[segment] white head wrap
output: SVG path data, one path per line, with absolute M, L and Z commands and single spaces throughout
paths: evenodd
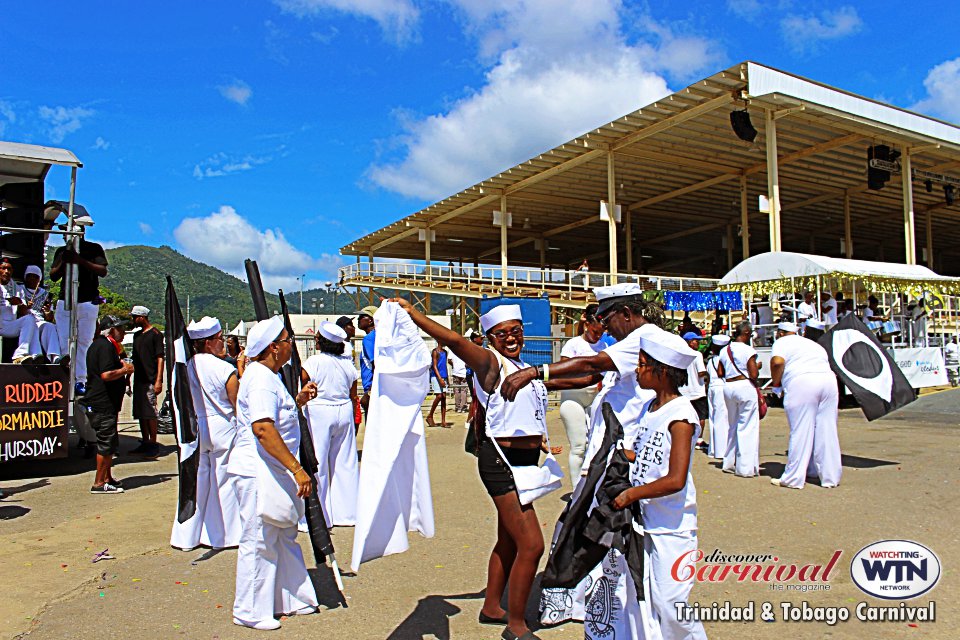
M 486 333 L 495 326 L 503 322 L 511 320 L 518 320 L 522 322 L 522 315 L 520 306 L 515 304 L 504 304 L 493 308 L 480 318 L 480 324 L 484 333 Z
M 247 336 L 246 355 L 252 358 L 256 357 L 262 353 L 266 347 L 278 338 L 284 330 L 284 324 L 283 319 L 279 316 L 273 316 L 270 319 L 258 322 L 249 332 Z
M 825 324 L 822 320 L 811 318 L 806 321 L 806 328 L 812 328 L 821 330 L 825 329 Z
M 132 308 L 131 313 L 132 316 L 142 316 L 146 317 L 149 316 L 150 311 L 146 306 L 137 305 Z
M 320 335 L 334 343 L 342 343 L 346 340 L 347 336 L 346 332 L 334 323 L 324 321 L 320 324 L 317 331 Z
M 711 339 L 713 345 L 722 346 L 727 346 L 730 342 L 730 336 L 722 334 L 713 335 Z
M 697 352 L 690 348 L 683 338 L 673 333 L 665 331 L 647 332 L 640 336 L 640 348 L 652 358 L 666 365 L 685 370 L 696 358 Z
M 211 337 L 220 332 L 222 328 L 218 319 L 209 316 L 205 316 L 199 320 L 191 323 L 187 327 L 187 332 L 190 339 L 201 339 Z
M 37 266 L 31 265 L 26 267 L 24 274 L 24 278 L 28 275 L 36 275 L 42 279 L 43 275 L 41 269 Z
M 799 329 L 796 323 L 787 321 L 781 322 L 777 325 L 777 330 L 791 333 L 798 333 Z

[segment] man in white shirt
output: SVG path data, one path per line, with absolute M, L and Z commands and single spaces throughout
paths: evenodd
M 467 368 L 466 363 L 450 350 L 448 350 L 448 362 L 453 390 L 454 398 L 454 411 L 458 413 L 466 413 L 469 409 L 469 397 L 466 385 L 466 372 Z
M 830 293 L 824 291 L 821 295 L 821 304 L 822 320 L 829 326 L 836 324 L 838 320 L 837 309 L 837 302 Z
M 805 293 L 804 301 L 797 306 L 798 323 L 803 327 L 807 319 L 814 318 L 819 318 L 819 313 L 817 308 L 814 303 L 816 295 L 813 291 Z
M 13 268 L 10 262 L 5 258 L 0 261 L 0 335 L 18 339 L 18 345 L 13 354 L 13 363 L 28 364 L 40 363 L 45 361 L 39 339 L 39 332 L 34 317 L 30 314 L 20 315 L 19 310 L 24 304 L 24 290 L 13 281 Z

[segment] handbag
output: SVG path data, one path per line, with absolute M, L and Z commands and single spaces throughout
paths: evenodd
M 495 437 L 485 434 L 493 443 L 498 453 L 512 475 L 521 505 L 529 505 L 537 499 L 561 488 L 564 475 L 559 463 L 550 451 L 549 435 L 547 432 L 547 455 L 542 465 L 534 465 L 514 467 L 509 462 Z M 501 379 L 504 370 L 502 357 L 497 353 L 500 363 Z M 483 413 L 485 422 L 486 408 Z
M 273 469 L 268 463 L 261 458 L 261 468 L 257 475 L 257 490 L 256 513 L 266 523 L 282 528 L 297 526 L 305 511 L 305 503 L 297 494 L 298 487 L 296 482 L 290 474 Z
M 754 386 L 757 394 L 758 402 L 758 415 L 761 420 L 765 417 L 768 411 L 768 406 L 765 397 L 757 383 L 750 378 L 738 367 L 734 358 L 731 346 L 727 345 L 727 351 L 731 362 L 740 374 L 750 381 Z

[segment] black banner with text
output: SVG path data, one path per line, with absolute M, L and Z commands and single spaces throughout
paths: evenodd
M 0 365 L 0 462 L 8 462 L 25 459 L 50 459 L 67 457 L 68 449 L 67 399 L 68 372 L 59 365 Z

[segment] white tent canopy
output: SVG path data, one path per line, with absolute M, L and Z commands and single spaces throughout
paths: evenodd
M 726 289 L 747 289 L 760 293 L 808 288 L 818 279 L 857 283 L 869 290 L 899 292 L 926 290 L 941 293 L 960 293 L 960 278 L 939 275 L 925 266 L 845 259 L 790 252 L 769 252 L 750 257 L 739 264 L 720 280 L 719 287 Z

